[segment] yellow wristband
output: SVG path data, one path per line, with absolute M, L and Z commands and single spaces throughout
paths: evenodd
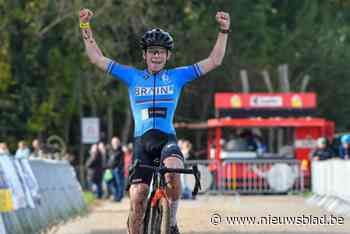
M 90 26 L 89 22 L 86 23 L 80 22 L 80 28 L 82 29 L 86 29 L 90 28 Z

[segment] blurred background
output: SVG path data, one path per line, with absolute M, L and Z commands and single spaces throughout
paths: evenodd
M 0 157 L 0 169 L 7 169 L 13 154 L 18 159 L 36 158 L 65 159 L 74 166 L 80 181 L 89 175 L 89 171 L 99 172 L 98 185 L 102 188 L 102 182 L 111 181 L 114 177 L 104 164 L 107 158 L 121 158 L 112 163 L 121 173 L 121 181 L 126 181 L 132 153 L 133 122 L 127 89 L 123 84 L 92 65 L 86 56 L 79 26 L 78 12 L 82 8 L 90 8 L 94 13 L 91 25 L 96 41 L 106 57 L 113 59 L 120 63 L 142 69 L 146 68 L 137 42 L 146 30 L 158 27 L 170 32 L 175 41 L 175 48 L 167 68 L 193 64 L 209 56 L 220 30 L 214 17 L 217 11 L 222 10 L 231 14 L 231 26 L 225 58 L 221 67 L 186 86 L 183 91 L 174 120 L 181 149 L 187 161 L 186 166 L 199 163 L 203 178 L 203 193 L 226 194 L 303 194 L 311 191 L 314 195 L 311 202 L 338 209 L 340 214 L 350 214 L 349 192 L 350 184 L 346 180 L 350 166 L 349 162 L 328 160 L 327 164 L 315 162 L 333 158 L 350 159 L 350 137 L 339 139 L 350 131 L 350 78 L 349 62 L 350 58 L 350 1 L 346 0 L 101 0 L 0 0 Z M 278 114 L 260 117 L 261 112 L 246 112 L 244 126 L 237 120 L 207 123 L 208 119 L 231 116 L 219 111 L 214 104 L 215 93 L 226 92 L 233 94 L 229 98 L 230 109 L 240 106 L 242 94 L 267 93 L 271 94 L 312 93 L 317 101 L 313 108 L 312 118 L 305 112 L 298 112 L 301 98 L 296 101 L 296 113 L 303 118 L 302 123 L 305 128 L 300 130 L 293 118 L 280 118 Z M 42 162 L 47 168 L 50 163 L 33 160 L 31 164 L 41 186 L 47 178 L 59 179 L 58 170 L 40 170 Z M 282 210 L 277 204 L 278 215 L 298 203 L 301 211 L 305 208 L 299 197 L 291 203 L 286 196 L 282 207 L 290 207 Z M 183 199 L 190 199 L 192 180 L 183 177 Z M 253 113 L 255 118 L 267 121 L 258 126 L 250 118 Z M 317 117 L 329 121 L 329 125 L 320 127 Z M 97 169 L 91 166 L 95 158 L 101 158 Z M 10 219 L 4 215 L 5 224 L 11 231 Z M 107 198 L 111 196 L 108 183 L 104 188 Z M 315 119 L 317 127 L 313 128 L 308 122 Z M 72 182 L 77 178 L 64 171 L 59 172 L 71 176 Z M 79 186 L 71 193 L 80 194 Z M 284 107 L 285 114 L 294 111 Z M 111 140 L 113 136 L 118 137 L 114 145 Z M 87 183 L 81 183 L 85 189 L 89 187 Z M 46 201 L 51 205 L 51 194 Z M 47 186 L 55 183 L 46 180 Z M 67 186 L 63 176 L 62 184 Z
M 335 122 L 336 132 L 346 132 L 349 127 L 348 116 L 350 109 L 348 102 L 350 85 L 348 63 L 350 56 L 350 28 L 348 24 L 350 17 L 350 2 L 343 0 L 327 0 L 299 1 L 277 0 L 252 1 L 238 0 L 152 0 L 104 1 L 2 0 L 0 6 L 0 139 L 8 144 L 13 153 L 19 140 L 32 141 L 35 137 L 44 140 L 53 135 L 59 136 L 65 143 L 69 152 L 76 155 L 81 154 L 81 117 L 99 117 L 101 140 L 107 142 L 116 134 L 124 145 L 132 140 L 133 124 L 126 87 L 119 82 L 90 64 L 85 54 L 78 23 L 78 10 L 83 7 L 91 9 L 95 14 L 91 23 L 96 40 L 105 55 L 121 63 L 143 69 L 144 65 L 137 42 L 146 29 L 159 27 L 169 31 L 175 39 L 175 50 L 168 67 L 192 64 L 208 56 L 215 42 L 218 31 L 215 14 L 220 9 L 231 14 L 231 29 L 226 56 L 221 67 L 189 85 L 184 90 L 175 117 L 175 122 L 201 122 L 215 116 L 214 103 L 214 92 L 315 92 L 317 96 L 317 115 Z M 194 151 L 205 149 L 207 131 L 178 130 L 178 137 L 192 140 Z M 279 66 L 287 65 L 287 79 L 281 80 Z M 242 70 L 247 74 L 245 79 L 241 76 Z M 263 76 L 269 75 L 269 83 Z

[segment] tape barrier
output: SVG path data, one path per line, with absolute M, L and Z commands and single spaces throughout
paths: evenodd
M 35 159 L 31 160 L 23 159 L 15 159 L 9 156 L 0 156 L 0 234 L 23 234 L 40 233 L 46 231 L 51 227 L 65 222 L 74 217 L 82 215 L 86 212 L 86 205 L 84 201 L 81 187 L 77 179 L 74 169 L 68 162 L 62 161 Z

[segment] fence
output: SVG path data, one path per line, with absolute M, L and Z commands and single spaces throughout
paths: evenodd
M 350 215 L 350 180 L 347 178 L 350 178 L 350 161 L 346 161 L 338 159 L 331 159 L 333 160 L 321 161 L 314 161 L 312 164 L 312 190 L 314 194 L 311 198 L 307 199 L 309 203 L 316 204 L 325 209 L 331 212 L 343 215 Z
M 310 185 L 310 175 L 301 166 L 300 160 L 276 160 L 254 159 L 240 160 L 223 160 L 222 161 L 214 160 L 186 161 L 186 166 L 190 166 L 197 163 L 202 176 L 201 182 L 203 187 L 202 191 L 209 193 L 230 193 L 253 194 L 278 193 L 293 192 L 301 192 Z M 194 182 L 190 175 L 185 175 L 183 181 L 191 187 Z
M 86 208 L 81 189 L 73 169 L 68 163 L 62 161 L 46 160 L 19 160 L 13 159 L 7 156 L 0 156 L 0 234 L 22 234 L 41 233 L 47 230 L 51 227 L 66 221 L 71 218 L 85 213 Z

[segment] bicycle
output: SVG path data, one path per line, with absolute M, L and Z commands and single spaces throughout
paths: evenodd
M 193 165 L 191 169 L 184 169 L 168 168 L 162 165 L 160 165 L 159 160 L 155 160 L 153 164 L 157 166 L 152 166 L 140 164 L 140 160 L 135 160 L 134 164 L 129 168 L 128 189 L 130 186 L 130 179 L 136 168 L 142 168 L 153 172 L 151 185 L 147 199 L 147 204 L 143 220 L 144 220 L 144 227 L 143 234 L 169 234 L 170 230 L 170 208 L 168 199 L 165 191 L 167 183 L 166 184 L 165 175 L 166 173 L 193 174 L 195 178 L 195 185 L 192 194 L 194 198 L 201 188 L 200 179 L 200 173 L 198 170 L 197 165 Z M 129 227 L 129 218 L 127 223 Z

